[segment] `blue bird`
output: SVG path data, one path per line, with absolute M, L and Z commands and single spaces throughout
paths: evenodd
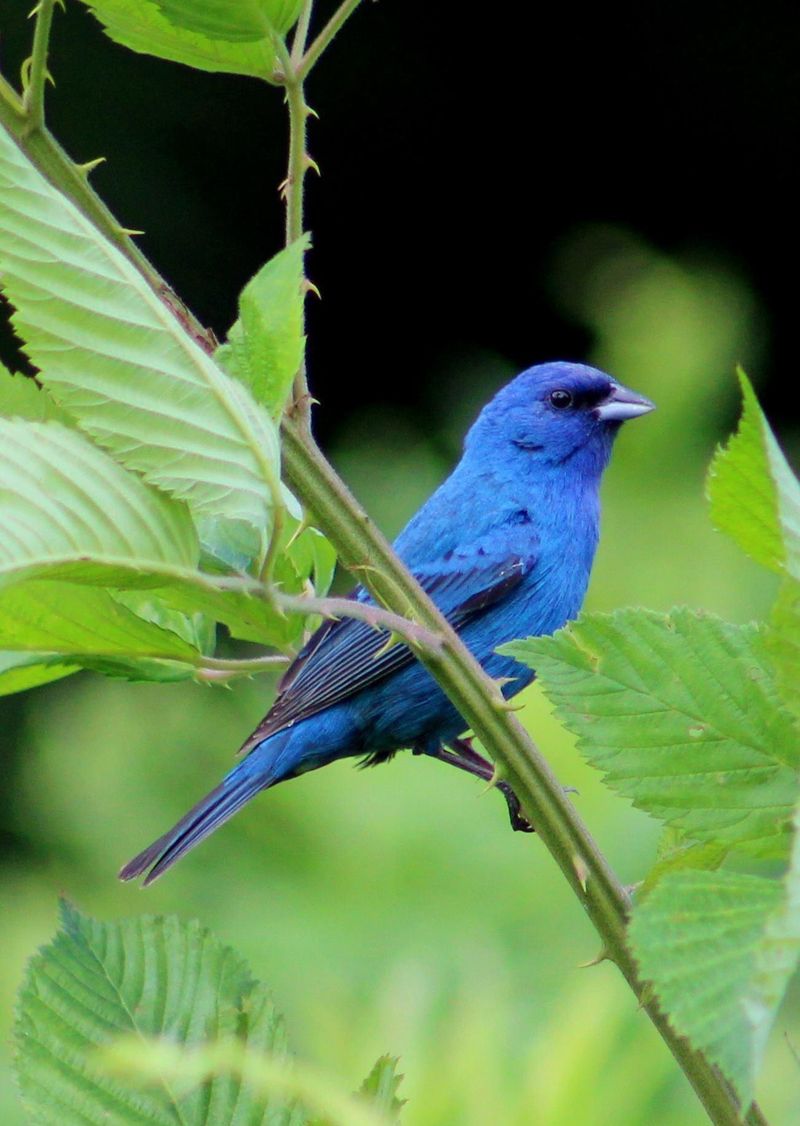
M 578 614 L 584 597 L 598 540 L 600 481 L 622 422 L 653 410 L 653 403 L 586 365 L 555 362 L 529 368 L 507 385 L 486 405 L 468 433 L 460 463 L 399 534 L 394 548 L 491 677 L 502 681 L 504 696 L 511 697 L 532 681 L 533 673 L 510 657 L 498 655 L 496 647 L 517 637 L 552 633 Z M 409 649 L 401 643 L 385 649 L 385 635 L 354 618 L 326 622 L 316 631 L 285 673 L 271 710 L 242 748 L 247 756 L 175 826 L 126 865 L 119 874 L 125 881 L 145 873 L 149 884 L 262 790 L 344 757 L 363 756 L 369 765 L 388 760 L 402 747 L 434 757 L 487 780 L 494 768 L 462 737 L 468 725 Z M 503 787 L 514 829 L 531 830 L 511 789 Z M 370 600 L 360 587 L 353 597 Z

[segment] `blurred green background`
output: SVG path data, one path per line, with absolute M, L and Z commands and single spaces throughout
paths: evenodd
M 230 764 L 232 752 L 267 709 L 273 688 L 266 678 L 227 690 L 191 686 L 143 687 L 83 674 L 30 694 L 18 709 L 0 700 L 0 723 L 22 749 L 11 795 L 9 831 L 18 844 L 0 867 L 3 949 L 0 978 L 3 1043 L 7 1044 L 13 1000 L 27 957 L 54 932 L 59 892 L 100 918 L 148 911 L 196 916 L 247 956 L 257 977 L 269 983 L 287 1019 L 293 1047 L 353 1089 L 380 1052 L 401 1056 L 406 1126 L 642 1126 L 689 1126 L 706 1121 L 670 1057 L 611 964 L 582 967 L 598 953 L 598 941 L 537 838 L 510 833 L 501 797 L 439 764 L 402 755 L 390 765 L 359 773 L 343 762 L 264 795 L 145 894 L 114 879 L 119 865 L 174 821 Z M 703 494 L 703 476 L 711 453 L 737 416 L 736 361 L 758 370 L 759 308 L 745 280 L 711 259 L 666 257 L 625 229 L 596 224 L 576 229 L 553 249 L 550 298 L 596 341 L 589 358 L 656 400 L 656 414 L 623 430 L 605 483 L 603 532 L 588 607 L 699 605 L 737 621 L 763 616 L 773 594 L 773 582 L 709 526 Z M 515 370 L 502 354 L 450 355 L 423 373 L 430 394 L 425 416 L 371 406 L 352 414 L 330 450 L 334 461 L 384 528 L 393 534 L 449 468 L 475 409 Z M 603 789 L 552 717 L 536 685 L 526 693 L 523 719 L 553 765 L 624 882 L 637 882 L 652 860 L 658 826 Z M 800 1013 L 795 992 L 778 1016 L 760 1089 L 761 1104 L 774 1125 L 800 1121 Z M 5 1051 L 0 1089 L 0 1123 L 21 1123 Z

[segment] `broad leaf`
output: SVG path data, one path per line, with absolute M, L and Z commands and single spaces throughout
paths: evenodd
M 156 0 L 83 0 L 102 24 L 112 40 L 133 50 L 207 71 L 238 74 L 271 80 L 277 64 L 273 42 L 270 36 L 247 42 L 234 42 L 211 38 L 179 26 L 166 17 Z
M 263 986 L 256 984 L 243 960 L 196 922 L 185 923 L 174 917 L 137 917 L 114 923 L 95 922 L 66 905 L 62 906 L 62 928 L 57 937 L 31 960 L 19 998 L 16 1027 L 17 1071 L 23 1098 L 35 1122 L 62 1126 L 66 1122 L 114 1122 L 156 1126 L 242 1126 L 267 1120 L 281 1126 L 301 1126 L 305 1118 L 280 1099 L 267 1098 L 230 1073 L 175 1088 L 164 1082 L 145 1089 L 107 1072 L 96 1049 L 127 1033 L 141 1038 L 164 1037 L 179 1044 L 200 1045 L 227 1036 L 280 1058 L 287 1052 L 283 1024 Z
M 735 1085 L 745 1105 L 750 1101 L 772 1023 L 800 955 L 800 840 L 797 814 L 789 870 L 782 881 L 729 872 L 674 872 L 667 874 L 634 910 L 629 936 L 643 976 L 651 981 L 675 1028 L 719 1065 Z
M 162 581 L 195 568 L 198 552 L 196 537 L 187 509 L 145 484 L 79 433 L 57 424 L 0 419 L 0 586 L 37 576 L 106 585 L 154 585 L 154 574 Z
M 272 504 L 280 503 L 279 454 L 276 427 L 242 384 L 228 377 L 183 328 L 170 304 L 150 289 L 136 269 L 33 167 L 7 133 L 0 128 L 0 263 L 5 291 L 16 309 L 13 321 L 52 396 L 118 460 L 164 490 L 187 502 L 195 516 L 252 525 L 261 548 L 267 540 Z
M 21 692 L 65 677 L 79 670 L 77 665 L 67 663 L 45 654 L 0 651 L 0 696 Z
M 131 612 L 106 590 L 64 582 L 36 581 L 16 585 L 0 590 L 0 649 L 44 653 L 90 667 L 97 667 L 94 657 L 145 658 L 186 663 L 193 667 L 199 660 L 199 646 L 195 640 Z M 190 667 L 182 675 L 192 675 Z
M 746 1001 L 756 972 L 767 917 L 781 904 L 781 885 L 777 881 L 731 872 L 684 871 L 667 874 L 634 912 L 630 928 L 631 943 L 643 977 L 653 983 L 659 999 L 675 1028 L 719 1065 L 736 1086 L 745 1101 L 749 1101 L 757 1060 L 756 1034 Z M 762 1047 L 760 1026 L 757 1047 Z
M 239 299 L 239 317 L 229 331 L 226 343 L 219 348 L 215 356 L 226 370 L 250 387 L 256 400 L 264 404 L 274 418 L 280 419 L 294 377 L 302 362 L 305 338 L 303 331 L 303 256 L 309 245 L 309 236 L 303 236 L 268 261 L 243 289 Z
M 718 451 L 711 466 L 707 486 L 714 523 L 733 538 L 742 549 L 763 565 L 781 574 L 789 573 L 800 580 L 800 487 L 772 433 L 746 375 L 740 371 L 743 400 L 743 412 L 738 431 L 725 448 Z
M 303 0 L 157 0 L 158 7 L 172 24 L 186 30 L 201 34 L 209 39 L 233 42 L 258 40 L 273 33 L 281 35 L 289 30 L 298 17 Z
M 790 716 L 782 710 L 757 629 L 735 626 L 702 614 L 679 608 L 668 615 L 642 610 L 624 610 L 611 615 L 588 615 L 553 636 L 514 642 L 502 649 L 535 669 L 560 718 L 578 737 L 581 751 L 603 771 L 610 786 L 632 799 L 635 805 L 676 826 L 694 840 L 744 846 L 754 854 L 786 856 L 790 818 L 797 797 L 798 737 Z
M 13 376 L 0 364 L 0 416 L 8 418 L 21 418 L 33 421 L 45 421 L 56 420 L 70 426 L 71 421 L 66 412 L 59 408 L 43 387 L 39 386 L 34 379 L 18 374 Z

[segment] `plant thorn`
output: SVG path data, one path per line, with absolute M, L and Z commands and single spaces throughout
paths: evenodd
M 586 892 L 587 888 L 589 872 L 586 863 L 582 857 L 578 855 L 573 855 L 572 860 L 573 868 L 583 891 Z
M 81 164 L 76 164 L 75 168 L 78 173 L 86 178 L 98 166 L 106 162 L 107 158 L 103 156 L 99 157 Z
M 589 968 L 600 964 L 605 961 L 613 961 L 610 953 L 607 947 L 603 946 L 595 957 L 583 963 L 579 963 L 577 968 Z

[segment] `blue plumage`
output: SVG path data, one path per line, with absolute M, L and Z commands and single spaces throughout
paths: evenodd
M 598 537 L 600 480 L 621 422 L 652 410 L 652 404 L 593 367 L 553 362 L 528 369 L 500 391 L 483 410 L 466 437 L 463 457 L 451 475 L 418 511 L 394 543 L 394 547 L 491 676 L 506 679 L 502 691 L 510 697 L 531 681 L 532 672 L 496 650 L 499 645 L 516 637 L 551 633 L 577 614 L 585 594 Z M 123 880 L 147 873 L 145 884 L 152 881 L 262 789 L 345 756 L 367 756 L 370 762 L 383 761 L 403 746 L 439 758 L 483 778 L 491 777 L 492 766 L 459 737 L 467 725 L 433 680 L 403 644 L 382 651 L 386 638 L 361 621 L 347 619 L 322 625 L 283 677 L 274 706 L 244 746 L 247 756 L 172 829 L 121 870 Z M 513 792 L 504 789 L 515 828 L 531 829 L 520 815 Z M 361 588 L 354 597 L 369 598 Z

